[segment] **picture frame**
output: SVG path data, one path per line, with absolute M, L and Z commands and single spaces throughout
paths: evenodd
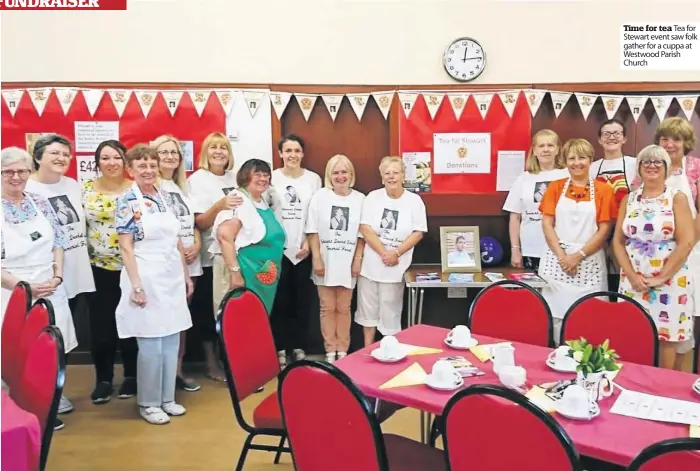
M 481 260 L 479 230 L 479 226 L 441 226 L 440 231 L 441 261 L 442 269 L 443 273 L 472 273 L 481 272 Z

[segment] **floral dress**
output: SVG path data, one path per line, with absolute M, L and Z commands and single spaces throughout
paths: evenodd
M 90 262 L 93 266 L 110 271 L 119 271 L 122 267 L 122 261 L 115 224 L 116 200 L 118 196 L 97 191 L 94 187 L 94 180 L 89 180 L 83 184 L 82 193 L 82 203 L 85 211 L 87 226 L 87 240 Z
M 38 215 L 35 206 L 48 220 L 54 232 L 54 239 L 53 248 L 66 248 L 68 245 L 68 239 L 53 210 L 48 200 L 42 196 L 34 193 L 25 192 L 24 197 L 19 207 L 10 201 L 2 199 L 2 209 L 5 222 L 9 224 L 18 224 L 32 220 Z M 5 259 L 5 249 L 4 240 L 0 236 L 1 254 L 1 258 Z
M 676 246 L 675 235 L 675 222 L 673 208 L 673 199 L 678 190 L 667 187 L 662 195 L 654 198 L 642 198 L 643 185 L 629 195 L 625 218 L 622 226 L 623 232 L 627 238 L 626 250 L 635 272 L 643 276 L 649 277 L 658 275 Z M 634 291 L 623 270 L 621 277 L 619 292 L 636 300 L 643 306 L 655 321 L 660 340 L 678 342 L 687 340 L 692 334 L 693 325 L 692 318 L 692 303 L 689 297 L 691 284 L 687 261 L 671 279 L 662 286 L 652 288 L 643 292 Z

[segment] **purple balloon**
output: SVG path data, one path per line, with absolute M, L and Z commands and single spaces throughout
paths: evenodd
M 482 266 L 487 267 L 495 266 L 499 264 L 503 261 L 504 253 L 502 246 L 494 237 L 484 237 L 480 239 L 480 243 Z

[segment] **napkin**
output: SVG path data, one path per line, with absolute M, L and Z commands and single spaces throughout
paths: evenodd
M 700 438 L 700 426 L 694 425 L 690 425 L 689 432 L 689 437 L 694 438 Z
M 418 363 L 414 363 L 391 379 L 378 387 L 381 389 L 386 389 L 400 387 L 411 386 L 420 384 L 424 384 L 427 374 L 425 370 Z
M 512 342 L 503 342 L 499 343 L 493 344 L 488 344 L 478 345 L 470 348 L 471 353 L 475 355 L 480 361 L 485 362 L 491 360 L 491 348 L 497 345 L 512 345 Z
M 407 355 L 420 355 L 441 353 L 443 349 L 432 348 L 428 347 L 418 346 L 407 344 L 402 344 L 402 346 L 405 350 Z
M 545 389 L 539 386 L 533 386 L 525 395 L 529 400 L 541 409 L 549 413 L 553 413 L 555 410 L 554 405 L 554 401 L 545 394 Z

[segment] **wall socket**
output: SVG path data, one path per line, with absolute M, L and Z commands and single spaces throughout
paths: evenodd
M 448 287 L 447 290 L 447 297 L 450 298 L 467 298 L 467 288 L 465 287 Z

